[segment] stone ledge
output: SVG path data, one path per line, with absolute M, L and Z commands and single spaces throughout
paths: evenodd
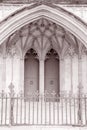
M 0 127 L 2 130 L 18 130 L 20 129 L 23 130 L 21 129 L 25 130 L 23 129 L 30 130 L 28 129 L 33 130 L 86 130 L 87 128 L 87 127 L 78 127 L 64 126 L 13 126 L 11 127 Z
M 87 4 L 87 0 L 21 0 L 21 3 L 20 0 L 1 0 L 0 2 L 3 3 L 11 3 L 15 4 L 20 3 L 24 4 L 27 3 L 43 3 L 41 4 L 45 3 L 49 3 L 47 4 L 51 3 L 62 4 Z

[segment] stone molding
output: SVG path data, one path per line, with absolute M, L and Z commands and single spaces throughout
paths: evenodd
M 18 30 L 22 27 L 31 22 L 35 20 L 41 18 L 39 17 L 44 17 L 62 26 L 74 35 L 86 46 L 87 46 L 87 34 L 86 32 L 87 28 L 85 24 L 86 23 L 83 23 L 75 17 L 68 12 L 67 12 L 59 7 L 55 8 L 53 8 L 53 4 L 51 8 L 51 6 L 43 5 L 32 5 L 34 6 L 29 6 L 28 8 L 28 6 L 23 8 L 23 10 L 19 10 L 17 13 L 17 11 L 11 16 L 6 19 L 2 22 L 1 21 L 0 32 L 0 44 L 2 44 L 7 38 Z
M 3 0 L 0 2 L 4 3 L 8 3 L 15 4 L 20 3 L 18 4 L 23 4 L 28 3 L 26 4 L 37 3 L 42 3 L 42 4 L 46 3 L 51 4 L 49 3 L 53 4 L 51 3 L 60 4 L 87 4 L 87 1 L 85 0 L 84 1 L 80 0 L 21 0 L 21 3 L 20 0 L 13 0 L 15 1 L 11 0 L 6 1 L 8 0 Z

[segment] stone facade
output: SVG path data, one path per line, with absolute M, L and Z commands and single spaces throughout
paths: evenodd
M 56 7 L 58 12 L 58 9 L 62 11 L 59 12 L 63 12 L 62 8 L 69 11 L 66 16 L 69 21 L 68 16 L 72 19 L 71 22 L 75 23 L 77 18 L 78 27 L 79 29 L 79 25 L 81 24 L 82 28 L 80 28 L 85 30 L 84 32 L 86 32 L 86 28 L 85 29 L 86 24 L 82 21 L 83 19 L 86 23 L 87 22 L 86 17 L 87 12 L 86 9 L 86 4 L 85 6 L 77 5 L 71 5 L 73 6 L 67 5 L 63 5 L 57 4 L 55 7 L 55 3 L 44 3 L 44 1 L 41 2 L 43 3 L 38 3 L 41 5 L 34 5 L 37 10 L 41 9 L 45 10 L 40 17 L 42 17 L 35 20 L 31 20 L 31 22 L 25 22 L 27 23 L 23 26 L 16 29 L 16 25 L 14 26 L 13 33 L 11 34 L 9 33 L 4 36 L 5 33 L 1 34 L 0 43 L 1 41 L 0 50 L 0 80 L 1 88 L 0 86 L 0 91 L 4 90 L 6 92 L 10 91 L 8 87 L 12 81 L 15 87 L 15 92 L 23 91 L 24 93 L 25 89 L 25 76 L 26 78 L 25 71 L 25 56 L 27 52 L 31 49 L 32 49 L 36 52 L 37 58 L 39 62 L 39 72 L 38 76 L 39 80 L 39 91 L 42 95 L 43 94 L 45 90 L 45 80 L 46 82 L 45 76 L 46 78 L 45 72 L 46 66 L 45 62 L 47 58 L 46 56 L 51 49 L 52 49 L 57 53 L 59 62 L 58 69 L 59 67 L 59 79 L 58 81 L 60 93 L 68 93 L 77 94 L 79 85 L 82 87 L 82 91 L 86 93 L 87 73 L 87 60 L 86 39 L 86 35 L 81 35 L 79 31 L 79 30 L 74 31 L 77 27 L 73 28 L 74 26 L 70 24 L 68 29 L 68 22 L 64 25 L 60 24 L 60 18 L 59 20 L 59 24 L 47 18 L 49 16 L 44 16 L 46 13 L 46 6 L 47 6 L 51 9 L 51 5 L 53 9 L 49 11 L 53 11 L 55 12 L 54 8 Z M 4 27 L 3 23 L 8 22 L 11 18 L 15 16 L 16 18 L 17 13 L 21 12 L 22 14 L 23 8 L 25 9 L 25 13 L 32 9 L 31 4 L 29 5 L 18 4 L 16 5 L 8 4 L 4 4 L 4 6 L 1 2 L 0 10 L 1 26 L 2 24 L 1 29 L 5 28 Z M 9 24 L 4 26 L 7 27 L 10 26 L 11 22 Z M 82 38 L 83 37 L 84 38 L 79 39 L 80 34 Z M 72 14 L 76 14 L 78 16 L 76 16 Z M 18 12 L 17 12 L 18 10 L 22 10 Z M 61 18 L 62 23 L 63 23 L 62 19 Z M 63 27 L 66 25 L 67 27 Z M 73 29 L 69 30 L 69 28 Z
M 37 0 L 35 3 L 34 0 L 25 0 L 31 3 L 26 4 L 22 3 L 18 3 L 12 4 L 10 0 L 10 3 L 5 1 L 0 3 L 0 112 L 0 125 L 7 124 L 12 126 L 21 124 L 26 125 L 28 124 L 30 129 L 30 123 L 33 127 L 33 125 L 42 125 L 45 120 L 45 125 L 49 125 L 48 127 L 46 126 L 47 129 L 53 128 L 58 129 L 55 125 L 71 125 L 75 126 L 74 128 L 70 127 L 67 128 L 63 127 L 64 128 L 59 127 L 59 129 L 74 129 L 79 125 L 82 130 L 81 126 L 87 126 L 87 114 L 86 110 L 87 98 L 87 45 L 87 5 L 79 3 L 80 0 L 74 0 L 75 4 L 69 0 L 70 3 L 57 3 L 61 0 Z M 35 91 L 36 93 L 33 98 L 29 97 L 29 94 L 33 94 Z M 48 98 L 51 91 L 53 93 L 48 100 Z M 46 127 L 41 126 L 42 127 L 37 129 L 44 129 Z M 80 1 L 81 3 L 86 2 L 86 0 Z M 83 92 L 84 94 L 80 99 L 80 97 Z M 56 92 L 57 96 L 54 96 Z M 49 92 L 45 94 L 45 92 Z M 37 127 L 35 126 L 35 130 Z M 66 95 L 59 95 L 64 94 Z
M 15 87 L 15 92 L 23 91 L 23 93 L 25 89 L 24 82 L 26 75 L 24 75 L 25 69 L 25 56 L 28 50 L 32 49 L 32 48 L 36 51 L 33 55 L 36 53 L 37 57 L 39 61 L 39 91 L 42 95 L 43 94 L 45 90 L 45 66 L 46 55 L 52 48 L 58 54 L 59 64 L 59 82 L 58 80 L 60 92 L 67 93 L 77 94 L 78 92 L 78 87 L 80 82 L 82 86 L 86 93 L 87 74 L 86 65 L 87 65 L 86 60 L 87 59 L 86 48 L 77 38 L 62 27 L 54 23 L 49 20 L 42 18 L 40 19 L 35 21 L 25 26 L 16 32 L 12 35 L 2 44 L 1 45 L 1 52 L 0 59 L 1 67 L 0 65 L 1 75 L 0 81 L 1 87 L 0 91 L 4 90 L 6 92 L 10 91 L 8 87 L 12 81 Z M 31 74 L 34 73 L 32 70 Z M 35 66 L 32 63 L 33 67 Z M 52 70 L 48 70 L 48 72 L 50 71 Z

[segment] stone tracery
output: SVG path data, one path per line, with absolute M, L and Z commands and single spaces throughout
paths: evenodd
M 37 51 L 39 55 L 40 56 L 41 56 L 43 51 L 45 50 L 44 54 L 45 53 L 46 55 L 46 53 L 49 49 L 52 44 L 53 47 L 58 53 L 60 57 L 64 55 L 65 55 L 66 51 L 68 52 L 68 48 L 72 48 L 73 47 L 75 51 L 75 52 L 79 52 L 76 49 L 79 44 L 77 43 L 78 41 L 78 39 L 76 39 L 76 37 L 71 34 L 66 30 L 60 26 L 46 19 L 42 18 L 29 24 L 22 28 L 18 31 L 17 32 L 12 38 L 11 37 L 9 42 L 14 44 L 14 42 L 19 49 L 21 46 L 21 54 L 22 52 L 24 56 L 27 51 L 27 50 L 33 46 Z M 21 41 L 19 44 L 19 40 Z M 77 40 L 77 42 L 75 41 Z
M 67 31 L 67 30 L 60 26 L 52 22 L 51 21 L 44 18 L 39 19 L 23 27 L 19 30 L 14 33 L 14 34 L 10 36 L 8 41 L 6 44 L 6 53 L 11 52 L 10 55 L 17 54 L 15 55 L 20 55 L 20 68 L 24 69 L 24 62 L 23 60 L 25 55 L 28 50 L 31 50 L 32 47 L 36 52 L 38 56 L 39 61 L 42 60 L 44 65 L 44 61 L 47 56 L 46 54 L 50 54 L 49 50 L 54 49 L 56 53 L 54 53 L 54 55 L 58 54 L 59 57 L 56 57 L 60 59 L 60 67 L 61 65 L 64 69 L 63 63 L 65 66 L 65 59 L 70 58 L 71 60 L 66 63 L 67 67 L 71 65 L 71 75 L 74 73 L 73 66 L 74 59 L 75 55 L 79 55 L 80 52 L 81 56 L 85 51 L 86 53 L 86 47 L 72 34 Z M 65 75 L 69 75 L 69 72 L 66 73 L 67 70 L 63 70 L 64 71 L 65 71 L 64 77 L 60 77 L 61 82 L 66 82 Z M 72 75 L 70 80 L 69 86 L 73 86 L 72 87 L 72 92 L 74 88 L 73 85 L 73 76 Z M 64 85 L 60 83 L 62 87 L 61 90 L 67 88 L 63 86 L 67 86 L 68 86 L 67 84 Z M 20 74 L 22 75 L 21 81 L 22 80 L 25 78 L 23 76 L 24 72 Z M 61 73 L 62 73 L 62 70 L 60 68 Z M 21 85 L 23 88 L 23 83 Z M 74 84 L 74 85 L 75 86 L 77 83 Z M 33 53 L 33 54 L 37 55 L 34 53 Z M 1 46 L 2 47 L 3 43 Z M 9 50 L 10 47 L 10 52 Z

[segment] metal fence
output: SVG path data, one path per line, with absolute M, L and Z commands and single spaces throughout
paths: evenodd
M 0 95 L 0 126 L 13 125 L 11 126 L 20 125 L 63 125 L 82 126 L 86 126 L 87 124 L 87 96 L 85 95 L 78 96 L 62 95 L 47 95 L 47 94 L 43 96 L 39 95 L 29 95 L 28 97 L 24 97 L 24 95 L 22 94 L 14 95 L 13 93 L 5 94 L 3 91 Z

